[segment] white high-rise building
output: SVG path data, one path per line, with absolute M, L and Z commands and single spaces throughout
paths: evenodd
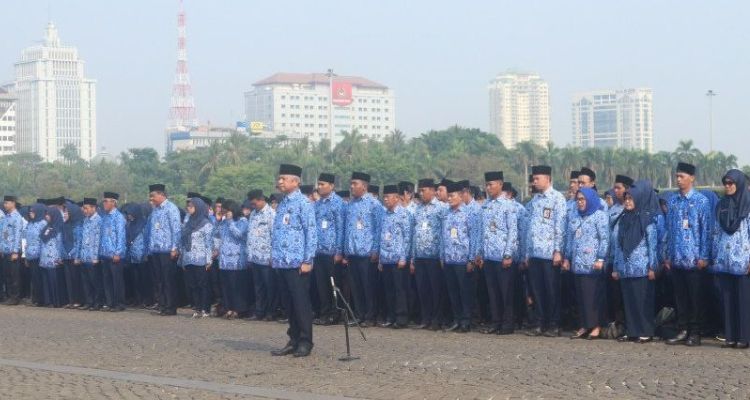
M 515 148 L 519 142 L 530 141 L 545 146 L 550 139 L 549 89 L 547 82 L 541 79 L 539 75 L 530 73 L 517 73 L 507 72 L 497 76 L 489 85 L 490 132 L 496 135 L 507 148 Z
M 572 122 L 573 144 L 580 147 L 593 147 L 635 149 L 653 152 L 653 99 L 652 88 L 635 88 L 634 89 L 600 90 L 575 94 L 572 98 Z
M 9 92 L 8 88 L 0 87 L 0 156 L 5 155 L 14 154 L 16 151 L 16 112 L 17 100 L 14 94 Z
M 263 135 L 309 138 L 310 142 L 316 143 L 329 138 L 333 146 L 342 140 L 342 131 L 350 132 L 356 129 L 362 135 L 369 139 L 381 140 L 395 130 L 395 98 L 392 90 L 385 86 L 361 77 L 329 75 L 321 73 L 304 74 L 300 73 L 278 73 L 253 84 L 253 89 L 245 93 L 246 118 L 250 127 L 262 125 Z
M 77 48 L 61 45 L 57 30 L 53 24 L 49 22 L 43 43 L 24 49 L 20 60 L 15 65 L 16 74 L 17 116 L 17 151 L 22 152 L 31 152 L 39 154 L 45 161 L 53 161 L 61 158 L 60 151 L 67 145 L 74 145 L 82 159 L 89 160 L 96 155 L 96 80 L 84 78 L 84 61 L 78 58 Z

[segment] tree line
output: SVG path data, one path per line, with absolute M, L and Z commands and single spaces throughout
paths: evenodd
M 651 180 L 656 188 L 672 188 L 674 168 L 679 160 L 698 165 L 697 179 L 698 185 L 717 186 L 726 170 L 737 167 L 737 157 L 716 151 L 705 153 L 696 148 L 691 140 L 680 141 L 675 150 L 652 153 L 636 150 L 565 147 L 558 147 L 551 143 L 541 146 L 528 142 L 521 143 L 513 150 L 507 149 L 496 136 L 474 129 L 455 126 L 444 130 L 430 131 L 409 139 L 400 131 L 395 131 L 381 142 L 369 141 L 357 131 L 344 132 L 342 141 L 332 147 L 330 141 L 324 140 L 317 144 L 280 137 L 272 140 L 261 139 L 239 133 L 207 147 L 170 153 L 161 158 L 154 148 L 131 148 L 119 155 L 116 162 L 104 160 L 86 162 L 79 158 L 74 147 L 68 146 L 61 151 L 61 161 L 45 162 L 36 154 L 22 153 L 0 157 L 0 185 L 6 193 L 16 194 L 25 205 L 40 197 L 45 198 L 63 195 L 78 200 L 82 197 L 99 197 L 104 190 L 117 190 L 126 201 L 144 201 L 147 197 L 147 185 L 158 182 L 166 184 L 169 192 L 178 202 L 184 200 L 186 191 L 197 191 L 207 196 L 243 199 L 248 190 L 255 187 L 272 194 L 277 166 L 281 163 L 296 163 L 304 168 L 303 183 L 314 183 L 320 172 L 334 172 L 340 180 L 338 187 L 346 186 L 349 175 L 355 170 L 372 174 L 373 183 L 382 185 L 403 180 L 414 181 L 424 177 L 466 179 L 479 184 L 483 183 L 483 172 L 489 170 L 504 170 L 506 180 L 524 190 L 531 165 L 546 164 L 553 167 L 555 184 L 558 189 L 566 188 L 570 171 L 587 165 L 596 171 L 598 187 L 602 190 L 611 186 L 616 174 Z M 750 166 L 743 166 L 744 173 L 750 173 Z

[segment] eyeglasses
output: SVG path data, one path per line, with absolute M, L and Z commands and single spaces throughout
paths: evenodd
M 725 180 L 723 183 L 724 186 L 728 186 L 735 185 L 735 182 L 730 180 Z

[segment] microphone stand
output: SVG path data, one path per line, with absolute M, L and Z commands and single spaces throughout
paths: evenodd
M 349 330 L 350 320 L 350 316 L 356 325 L 364 341 L 367 341 L 364 333 L 350 306 L 340 290 L 335 284 L 333 277 L 330 277 L 333 291 L 334 302 L 336 309 L 340 311 L 344 316 L 344 320 L 346 347 L 346 355 L 338 358 L 339 361 L 349 361 L 358 360 L 359 357 L 351 355 L 350 346 Z M 345 306 L 345 308 L 340 307 L 338 302 L 339 298 Z

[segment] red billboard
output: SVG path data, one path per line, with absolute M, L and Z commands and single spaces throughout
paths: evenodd
M 350 82 L 334 81 L 331 88 L 332 96 L 332 104 L 338 106 L 347 106 L 351 104 L 353 100 L 352 97 L 352 86 Z

